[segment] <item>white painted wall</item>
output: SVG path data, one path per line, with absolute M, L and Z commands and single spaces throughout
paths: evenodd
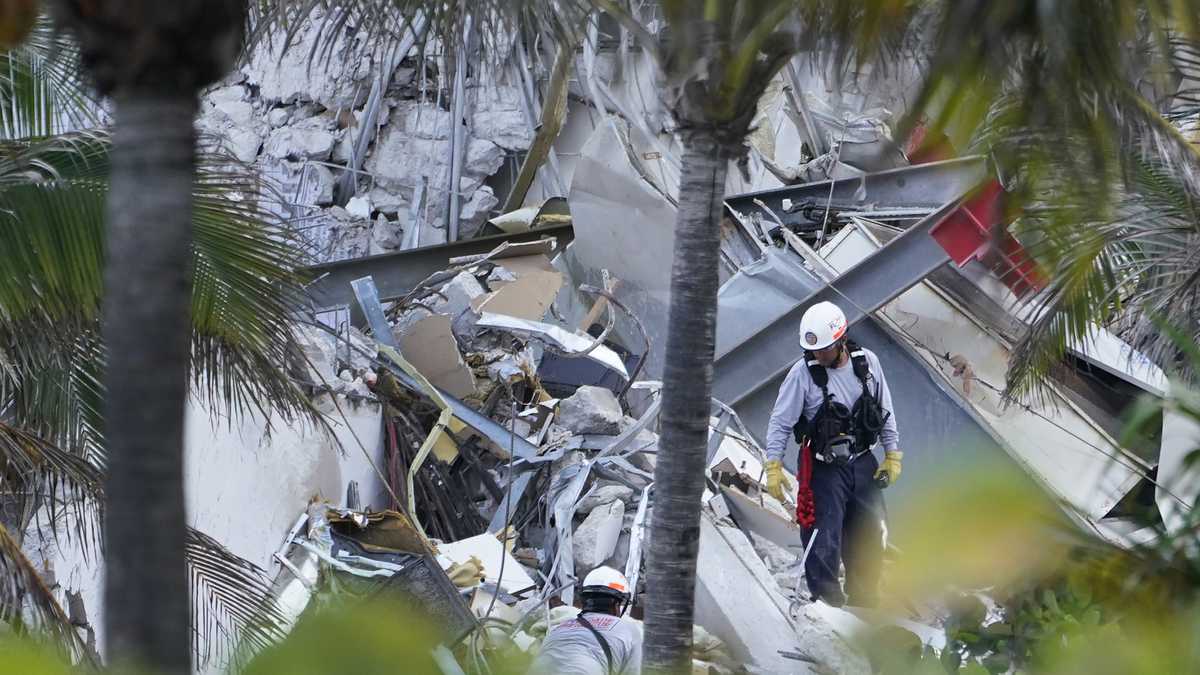
M 335 410 L 328 420 L 334 433 L 305 424 L 292 424 L 255 414 L 232 420 L 226 411 L 213 412 L 207 404 L 193 400 L 187 411 L 185 438 L 188 523 L 219 541 L 234 553 L 272 572 L 270 558 L 310 499 L 318 496 L 338 505 L 344 503 L 348 481 L 358 481 L 362 503 L 378 509 L 387 505 L 386 491 L 371 464 L 384 468 L 380 405 L 372 403 L 352 404 L 340 397 L 344 418 Z M 60 587 L 56 591 L 65 607 L 66 590 L 82 591 L 89 619 L 98 632 L 98 644 L 103 645 L 101 596 L 103 583 L 102 562 L 94 551 L 85 556 L 80 543 L 28 533 L 25 548 L 38 566 L 52 569 Z

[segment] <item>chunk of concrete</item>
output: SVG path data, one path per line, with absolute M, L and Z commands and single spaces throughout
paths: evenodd
M 619 434 L 623 415 L 620 405 L 612 391 L 599 387 L 587 385 L 580 387 L 572 396 L 559 403 L 557 423 L 575 433 L 582 434 Z
M 475 190 L 468 201 L 460 207 L 460 227 L 463 238 L 469 238 L 477 235 L 478 231 L 490 216 L 493 209 L 498 205 L 499 201 L 491 187 L 484 185 Z
M 599 507 L 608 505 L 615 501 L 619 501 L 626 504 L 632 500 L 634 490 L 627 486 L 615 483 L 598 484 L 581 499 L 577 507 L 577 514 L 587 514 Z
M 304 160 L 308 159 L 322 161 L 329 159 L 335 140 L 335 134 L 326 127 L 326 120 L 322 117 L 318 116 L 291 126 L 281 127 L 273 130 L 264 145 L 263 152 L 269 156 L 280 159 Z
M 291 110 L 286 107 L 277 107 L 269 110 L 267 117 L 268 123 L 272 129 L 278 128 L 287 124 L 291 117 Z
M 470 272 L 464 271 L 448 281 L 439 289 L 440 295 L 430 295 L 423 302 L 432 312 L 449 316 L 452 323 L 471 308 L 471 301 L 486 294 L 484 289 Z M 414 324 L 430 314 L 423 308 L 415 308 L 402 313 L 393 326 L 393 333 L 398 339 L 409 331 Z
M 449 140 L 452 129 L 452 118 L 451 113 L 432 103 L 419 103 L 414 105 L 406 111 L 403 121 L 403 128 L 411 137 L 435 140 Z
M 329 237 L 328 252 L 328 260 L 337 260 L 361 257 L 369 254 L 372 224 L 369 220 L 355 218 L 346 212 L 343 208 L 335 206 L 325 212 L 329 218 L 328 233 Z
M 335 180 L 329 168 L 321 164 L 312 163 L 303 165 L 303 173 L 301 183 L 302 189 L 296 199 L 298 204 L 327 206 L 332 204 Z
M 398 217 L 407 222 L 410 204 L 401 194 L 379 187 L 375 187 L 368 192 L 368 196 L 377 211 L 391 217 Z
M 489 288 L 494 291 L 497 290 L 505 284 L 516 281 L 517 277 L 510 271 L 503 267 L 497 266 L 489 274 L 486 280 Z
M 464 271 L 455 276 L 439 290 L 446 297 L 434 306 L 439 313 L 443 313 L 455 318 L 471 307 L 471 301 L 487 293 L 472 273 Z
M 516 151 L 528 150 L 532 142 L 534 133 L 525 117 L 520 101 L 521 95 L 520 90 L 513 86 L 489 84 L 490 85 L 475 88 L 475 103 L 471 120 L 471 133 L 473 137 L 486 139 L 507 150 Z
M 490 176 L 500 169 L 504 162 L 505 152 L 501 147 L 491 141 L 477 138 L 472 138 L 467 145 L 463 170 L 465 174 L 476 179 L 480 184 L 483 178 Z
M 332 336 L 319 328 L 302 324 L 296 324 L 293 330 L 296 341 L 308 363 L 307 368 L 309 381 L 319 384 L 326 383 L 331 383 L 339 377 L 336 368 L 336 347 Z
M 614 554 L 624 520 L 624 504 L 618 500 L 603 506 L 595 508 L 575 530 L 572 535 L 574 564 L 577 574 L 584 574 L 601 565 Z
M 355 196 L 348 201 L 345 207 L 346 211 L 352 216 L 365 219 L 371 217 L 372 205 L 368 196 Z
M 779 650 L 792 650 L 797 644 L 796 628 L 788 612 L 789 603 L 745 535 L 736 527 L 718 525 L 708 511 L 701 514 L 699 551 L 697 563 L 695 622 L 724 641 L 735 659 L 743 663 L 756 665 L 769 673 L 795 673 L 814 672 L 807 664 L 779 656 Z
M 240 84 L 234 84 L 232 85 L 213 88 L 203 95 L 204 100 L 218 106 L 222 103 L 229 102 L 243 101 L 246 97 L 246 87 Z
M 266 101 L 288 103 L 299 101 L 315 101 L 329 109 L 353 109 L 362 104 L 370 89 L 371 61 L 367 59 L 312 58 L 320 43 L 331 37 L 335 41 L 328 54 L 341 54 L 355 49 L 351 43 L 356 37 L 353 31 L 337 31 L 332 37 L 326 29 L 322 10 L 317 8 L 311 16 L 299 19 L 291 39 L 286 41 L 279 36 L 272 40 L 260 41 L 246 59 L 242 69 L 250 83 L 258 85 L 260 97 Z
M 377 253 L 396 250 L 400 249 L 403 235 L 403 223 L 390 221 L 381 213 L 375 221 L 372 230 L 372 244 Z
M 854 617 L 847 612 L 837 609 L 819 601 L 805 605 L 801 612 L 797 635 L 798 641 L 802 651 L 820 663 L 831 672 L 868 674 L 873 672 L 867 657 L 854 650 L 845 640 L 854 638 L 841 632 L 845 629 L 838 617 Z

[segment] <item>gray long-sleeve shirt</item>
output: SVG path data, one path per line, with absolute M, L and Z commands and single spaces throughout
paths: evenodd
M 766 450 L 768 459 L 782 459 L 794 426 L 802 414 L 810 421 L 822 403 L 821 389 L 813 382 L 805 361 L 801 359 L 789 371 L 781 387 L 768 425 Z M 827 369 L 829 379 L 828 388 L 832 400 L 852 408 L 862 394 L 862 384 L 854 374 L 851 362 L 848 358 L 844 366 Z M 885 412 L 890 414 L 894 410 L 890 393 L 885 376 L 875 353 L 864 348 L 870 369 L 868 385 Z M 894 413 L 888 415 L 879 439 L 885 450 L 894 450 L 899 448 L 899 437 Z
M 529 671 L 531 675 L 609 675 L 605 655 L 594 634 L 576 619 L 571 619 L 560 624 L 550 631 Z M 636 626 L 615 616 L 590 612 L 585 615 L 587 619 L 606 641 L 612 653 L 612 673 L 618 675 L 636 675 L 641 672 L 642 648 L 642 634 Z

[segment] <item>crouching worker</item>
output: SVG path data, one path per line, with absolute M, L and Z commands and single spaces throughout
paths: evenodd
M 641 670 L 642 636 L 637 627 L 620 618 L 632 595 L 624 575 L 612 568 L 604 566 L 596 568 L 585 578 L 581 593 L 583 606 L 577 618 L 563 622 L 551 630 L 544 641 L 540 652 L 532 664 L 530 673 L 538 675 L 636 675 Z

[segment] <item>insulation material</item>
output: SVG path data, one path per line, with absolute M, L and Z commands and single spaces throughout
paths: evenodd
M 594 340 L 588 336 L 573 333 L 554 325 L 531 320 L 525 320 L 507 315 L 484 313 L 477 322 L 477 326 L 499 329 L 544 340 L 567 352 L 580 353 L 589 348 Z M 598 345 L 585 356 L 621 374 L 623 378 L 628 379 L 629 375 L 621 358 L 609 348 L 602 345 Z
M 401 338 L 401 352 L 405 359 L 424 375 L 434 385 L 459 398 L 467 397 L 475 392 L 476 386 L 473 373 L 464 362 L 451 329 L 451 317 L 440 314 L 436 314 L 421 319 L 407 330 Z
M 503 543 L 493 533 L 485 533 L 480 535 L 455 542 L 438 544 L 437 548 L 439 553 L 439 560 L 448 568 L 448 562 L 466 564 L 472 556 L 482 563 L 485 583 L 496 583 L 503 592 L 514 593 L 534 586 L 534 582 L 516 559 L 504 547 Z M 503 556 L 503 576 L 501 577 L 501 562 Z
M 507 283 L 497 291 L 472 301 L 472 307 L 478 312 L 487 312 L 506 315 L 518 318 L 536 321 L 543 318 L 561 288 L 563 280 L 561 273 L 554 271 L 534 271 L 521 276 L 515 281 Z

